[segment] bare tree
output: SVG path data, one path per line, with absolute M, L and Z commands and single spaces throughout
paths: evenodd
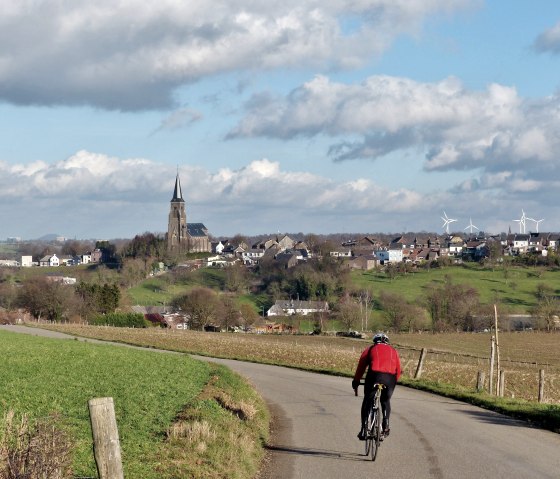
M 36 277 L 25 281 L 18 295 L 17 301 L 20 306 L 26 308 L 35 318 L 53 321 L 59 321 L 68 316 L 69 302 L 73 295 L 73 289 L 58 282 L 49 281 L 42 277 Z
M 203 329 L 204 326 L 210 324 L 211 321 L 216 319 L 216 314 L 218 310 L 219 303 L 217 294 L 213 290 L 206 288 L 195 288 L 179 298 L 175 301 L 175 305 L 181 309 L 189 316 L 191 329 Z
M 254 307 L 250 304 L 246 303 L 242 303 L 239 307 L 242 325 L 246 329 L 253 324 L 254 324 L 259 317 L 259 314 L 256 312 Z
M 222 296 L 220 300 L 220 306 L 218 323 L 227 331 L 234 326 L 238 326 L 241 322 L 241 314 L 239 308 L 236 303 L 235 299 L 231 296 Z
M 360 306 L 358 302 L 354 298 L 347 294 L 340 301 L 337 306 L 337 315 L 339 320 L 347 331 L 354 329 L 360 318 Z

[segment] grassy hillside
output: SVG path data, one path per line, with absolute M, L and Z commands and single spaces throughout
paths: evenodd
M 87 401 L 97 397 L 114 397 L 125 477 L 143 478 L 198 477 L 224 477 L 222 468 L 230 468 L 240 478 L 252 477 L 261 459 L 262 449 L 254 446 L 266 438 L 268 422 L 267 412 L 262 402 L 241 379 L 228 371 L 181 355 L 165 354 L 107 345 L 98 345 L 75 341 L 44 339 L 31 336 L 0 331 L 0 354 L 3 359 L 0 365 L 0 422 L 8 410 L 14 410 L 18 416 L 25 412 L 33 421 L 54 412 L 59 413 L 60 426 L 67 430 L 72 438 L 74 475 L 80 477 L 97 477 L 92 450 L 92 442 Z M 249 404 L 254 415 L 249 420 L 242 421 L 222 406 L 224 396 L 230 399 L 229 404 Z M 188 428 L 205 423 L 206 437 Z M 217 461 L 215 455 L 222 455 L 229 452 L 228 461 Z M 239 452 L 240 437 L 250 447 Z
M 478 291 L 481 303 L 490 304 L 497 301 L 503 304 L 512 313 L 525 313 L 537 303 L 535 295 L 538 283 L 546 283 L 556 289 L 556 294 L 560 294 L 560 271 L 526 267 L 486 268 L 474 264 L 470 265 L 417 270 L 391 279 L 384 272 L 372 271 L 356 271 L 352 273 L 353 283 L 359 288 L 372 290 L 374 295 L 378 295 L 381 290 L 385 290 L 403 295 L 409 301 L 421 300 L 431 285 L 441 285 L 445 283 L 447 275 L 456 284 L 466 284 L 474 288 Z
M 145 305 L 158 305 L 169 304 L 173 298 L 195 287 L 206 287 L 216 289 L 222 289 L 225 279 L 225 273 L 223 269 L 204 268 L 190 273 L 187 275 L 181 275 L 177 277 L 172 273 L 167 273 L 163 275 L 152 277 L 127 290 L 127 294 L 132 304 Z
M 475 263 L 462 266 L 452 266 L 428 269 L 418 269 L 406 274 L 399 275 L 392 279 L 384 271 L 352 271 L 351 276 L 353 286 L 357 289 L 369 290 L 378 298 L 381 291 L 388 291 L 402 295 L 409 301 L 421 304 L 430 287 L 445 284 L 447 276 L 456 284 L 466 284 L 476 289 L 483 304 L 501 303 L 504 310 L 512 314 L 523 314 L 529 312 L 536 304 L 536 291 L 539 283 L 545 283 L 555 288 L 556 295 L 560 295 L 560 270 L 526 267 L 508 267 L 484 268 Z M 220 269 L 202 269 L 180 279 L 173 279 L 172 273 L 148 279 L 127 291 L 131 304 L 152 305 L 169 304 L 174 297 L 194 287 L 200 286 L 221 289 L 225 281 L 225 271 Z M 261 306 L 270 301 L 266 298 L 244 295 L 241 300 L 255 305 L 256 310 L 261 311 Z

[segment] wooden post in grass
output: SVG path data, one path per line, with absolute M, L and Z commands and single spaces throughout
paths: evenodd
M 421 352 L 416 371 L 414 378 L 418 380 L 421 376 L 424 362 L 427 351 L 427 349 L 426 348 L 422 348 Z
M 504 397 L 505 381 L 505 371 L 503 370 L 499 370 L 499 386 L 497 391 L 497 395 L 500 397 Z
M 495 350 L 495 337 L 496 336 L 492 335 L 491 340 L 491 349 L 490 362 L 489 383 L 489 394 L 492 395 L 493 393 L 493 386 L 494 372 Z
M 538 401 L 539 403 L 543 403 L 545 399 L 544 398 L 544 390 L 545 374 L 544 369 L 540 369 L 539 372 L 539 384 L 538 397 Z
M 494 304 L 495 320 L 495 340 L 496 362 L 496 366 L 497 376 L 496 393 L 499 397 L 500 393 L 500 356 L 498 336 L 498 317 L 496 304 Z
M 480 392 L 484 389 L 485 375 L 484 371 L 478 371 L 477 378 L 477 384 L 476 388 L 477 392 Z
M 93 438 L 94 446 L 94 454 L 100 479 L 124 479 L 121 458 L 120 446 L 113 400 L 112 396 L 104 398 L 95 398 L 88 401 Z

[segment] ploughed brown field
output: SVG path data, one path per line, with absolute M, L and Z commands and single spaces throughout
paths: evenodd
M 219 333 L 156 329 L 132 329 L 65 324 L 48 326 L 59 331 L 82 336 L 216 357 L 223 357 L 288 366 L 347 375 L 352 374 L 360 353 L 371 342 L 362 340 L 325 336 Z M 478 371 L 485 371 L 488 385 L 491 333 L 451 333 L 439 334 L 424 333 L 420 334 L 391 334 L 391 341 L 400 353 L 405 377 L 413 378 L 421 350 L 426 347 L 428 351 L 424 365 L 422 379 L 456 385 L 471 390 L 475 390 Z M 498 336 L 501 367 L 505 372 L 505 396 L 534 401 L 538 399 L 539 370 L 545 370 L 545 402 L 560 404 L 560 334 L 537 332 L 500 332 Z

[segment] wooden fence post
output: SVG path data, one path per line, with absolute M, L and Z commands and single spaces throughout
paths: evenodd
M 544 390 L 545 374 L 544 369 L 540 369 L 539 372 L 539 384 L 538 397 L 538 401 L 539 403 L 543 403 L 545 399 L 544 398 Z
M 499 397 L 503 397 L 504 396 L 505 384 L 505 372 L 504 370 L 500 370 L 499 373 L 499 385 L 498 389 L 497 394 Z
M 476 388 L 477 392 L 481 392 L 484 388 L 485 377 L 485 373 L 482 371 L 478 371 L 477 378 L 477 384 Z
M 496 389 L 496 393 L 499 397 L 500 393 L 500 376 L 501 372 L 500 367 L 500 354 L 498 336 L 499 329 L 498 326 L 498 321 L 497 308 L 494 303 L 495 323 L 495 344 L 496 366 L 497 378 Z
M 419 379 L 421 376 L 423 368 L 423 366 L 427 350 L 426 348 L 422 348 L 421 352 L 416 371 L 414 378 L 415 379 Z
M 114 407 L 113 398 L 108 396 L 107 398 L 95 398 L 88 401 L 93 438 L 95 459 L 100 479 L 124 479 L 121 458 L 121 453 Z
M 492 334 L 491 341 L 491 348 L 490 363 L 489 384 L 489 394 L 492 395 L 493 393 L 493 383 L 494 373 L 495 351 L 495 338 Z

